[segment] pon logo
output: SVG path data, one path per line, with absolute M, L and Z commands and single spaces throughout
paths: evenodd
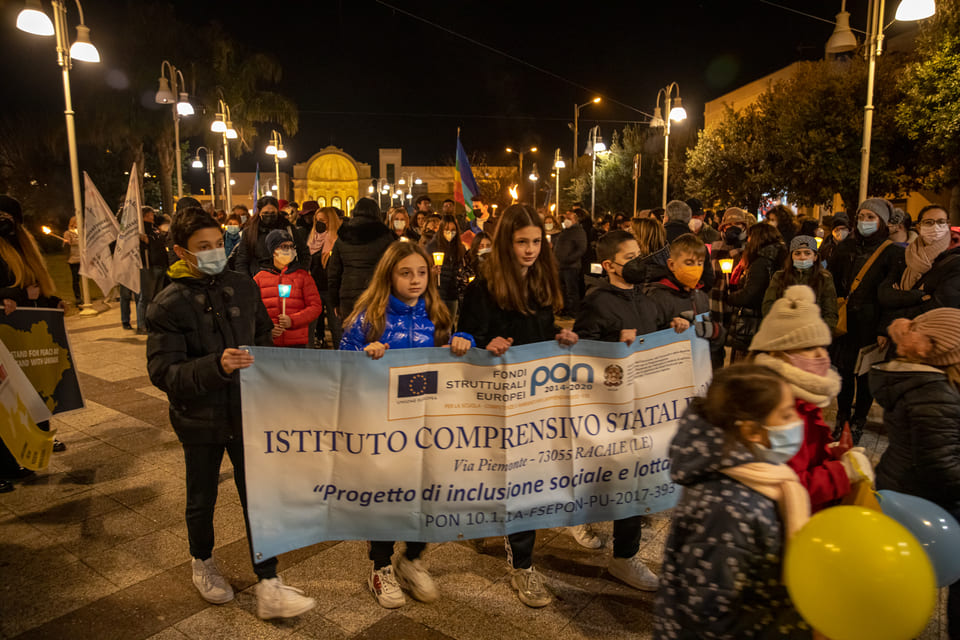
M 551 367 L 543 366 L 538 367 L 532 372 L 530 392 L 531 397 L 536 395 L 537 388 L 552 383 L 583 382 L 592 383 L 594 379 L 594 372 L 592 367 L 584 363 L 576 364 L 572 368 L 565 363 L 557 363 Z

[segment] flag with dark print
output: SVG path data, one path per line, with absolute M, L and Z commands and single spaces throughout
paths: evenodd
M 402 375 L 398 377 L 398 398 L 404 398 L 435 394 L 437 393 L 438 383 L 438 371 L 427 371 L 413 374 Z

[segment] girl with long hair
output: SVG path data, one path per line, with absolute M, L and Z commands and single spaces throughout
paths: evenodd
M 561 345 L 569 346 L 577 343 L 577 334 L 567 329 L 557 329 L 553 317 L 563 303 L 557 266 L 552 251 L 544 247 L 546 233 L 541 218 L 529 205 L 516 204 L 509 207 L 500 218 L 494 238 L 492 251 L 481 267 L 480 274 L 467 288 L 458 329 L 473 335 L 478 347 L 485 348 L 495 356 L 501 356 L 512 346 L 555 340 Z M 521 601 L 529 607 L 544 607 L 553 600 L 544 583 L 544 577 L 533 569 L 531 560 L 537 531 L 528 531 L 508 535 L 508 554 L 513 570 L 511 583 Z
M 838 320 L 837 311 L 836 293 L 833 277 L 822 265 L 818 253 L 816 240 L 813 236 L 798 235 L 790 242 L 790 249 L 781 269 L 774 274 L 765 293 L 762 305 L 762 314 L 766 316 L 776 300 L 782 297 L 787 289 L 794 285 L 804 285 L 810 287 L 813 291 L 823 319 L 831 330 L 835 328 Z
M 733 308 L 733 316 L 728 334 L 727 343 L 733 351 L 731 360 L 735 362 L 745 357 L 753 336 L 758 329 L 762 316 L 763 299 L 773 274 L 782 263 L 785 249 L 782 238 L 776 227 L 765 222 L 750 227 L 743 255 L 730 277 L 730 288 L 727 293 L 726 303 Z
M 440 229 L 432 241 L 427 244 L 425 252 L 433 258 L 434 254 L 443 253 L 442 265 L 434 264 L 433 272 L 439 279 L 438 289 L 442 300 L 447 304 L 452 317 L 456 317 L 459 301 L 457 290 L 457 274 L 464 259 L 465 249 L 460 239 L 460 230 L 454 215 L 443 215 L 441 219 Z
M 465 354 L 474 344 L 472 337 L 464 333 L 452 333 L 452 319 L 447 307 L 440 298 L 435 281 L 430 272 L 431 261 L 424 250 L 415 242 L 393 242 L 379 261 L 368 287 L 359 297 L 345 323 L 345 330 L 340 346 L 341 350 L 363 351 L 373 359 L 380 359 L 388 349 L 443 346 L 449 345 L 452 353 L 458 356 Z M 369 557 L 374 567 L 368 578 L 368 586 L 379 604 L 386 608 L 396 608 L 405 604 L 404 587 L 416 599 L 423 602 L 433 602 L 439 595 L 436 585 L 420 560 L 427 543 L 407 541 L 405 551 L 391 565 L 395 541 L 372 541 L 369 548 Z
M 316 344 L 325 345 L 324 317 L 331 334 L 333 349 L 338 347 L 342 334 L 342 326 L 340 320 L 336 317 L 335 308 L 331 301 L 328 289 L 327 265 L 337 238 L 341 222 L 336 210 L 331 207 L 322 207 L 313 212 L 313 225 L 310 229 L 307 242 L 310 253 L 310 271 L 316 284 L 324 309 L 322 314 L 317 320 L 311 335 L 315 339 L 310 343 L 310 347 Z
M 413 229 L 410 223 L 409 215 L 404 207 L 394 207 L 389 210 L 387 214 L 387 224 L 393 233 L 396 239 L 405 239 L 409 241 L 418 242 L 420 239 L 420 235 L 417 231 Z
M 492 238 L 482 231 L 474 236 L 471 242 L 470 248 L 465 254 L 457 275 L 457 285 L 458 299 L 461 305 L 466 289 L 479 273 L 480 267 L 492 250 Z
M 269 267 L 273 262 L 272 252 L 267 250 L 265 240 L 267 235 L 274 229 L 283 229 L 289 232 L 295 240 L 298 262 L 303 265 L 309 264 L 309 253 L 300 230 L 296 229 L 280 210 L 278 200 L 271 196 L 263 196 L 257 200 L 257 211 L 245 227 L 241 238 L 234 248 L 228 264 L 232 270 L 248 274 L 251 278 L 264 267 Z

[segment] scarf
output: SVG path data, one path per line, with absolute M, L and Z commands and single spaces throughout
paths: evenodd
M 918 280 L 929 271 L 935 259 L 944 251 L 948 249 L 951 237 L 951 233 L 946 233 L 944 237 L 932 244 L 927 244 L 922 238 L 918 238 L 907 246 L 905 253 L 906 267 L 900 280 L 900 289 L 904 291 L 911 290 Z
M 821 408 L 827 407 L 838 394 L 841 387 L 841 379 L 838 373 L 833 369 L 824 377 L 802 370 L 787 362 L 766 353 L 759 353 L 754 357 L 754 362 L 774 370 L 786 379 L 796 397 L 816 405 Z
M 808 491 L 800 482 L 796 473 L 787 465 L 754 462 L 724 469 L 722 472 L 760 494 L 776 502 L 784 525 L 785 532 L 784 547 L 794 534 L 802 528 L 810 518 L 810 501 Z
M 328 235 L 328 231 L 321 234 L 317 233 L 315 229 L 312 229 L 308 237 L 307 244 L 310 254 L 311 255 L 323 250 L 325 241 Z

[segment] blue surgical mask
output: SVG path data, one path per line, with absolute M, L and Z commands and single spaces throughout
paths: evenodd
M 801 449 L 804 439 L 804 423 L 802 419 L 788 424 L 777 426 L 765 426 L 770 443 L 770 448 L 760 447 L 761 456 L 764 461 L 775 464 L 783 464 L 795 456 Z
M 197 258 L 197 269 L 201 272 L 208 275 L 216 275 L 221 273 L 227 265 L 227 256 L 223 247 L 198 252 L 197 253 L 189 252 Z
M 794 259 L 793 264 L 795 268 L 802 271 L 810 269 L 814 265 L 814 260 L 810 259 L 806 260 L 798 260 Z
M 240 229 L 239 225 L 226 225 L 225 228 L 226 233 L 230 235 L 237 235 Z
M 874 221 L 858 221 L 858 229 L 861 235 L 866 236 L 870 236 L 878 230 L 878 221 L 872 220 Z

